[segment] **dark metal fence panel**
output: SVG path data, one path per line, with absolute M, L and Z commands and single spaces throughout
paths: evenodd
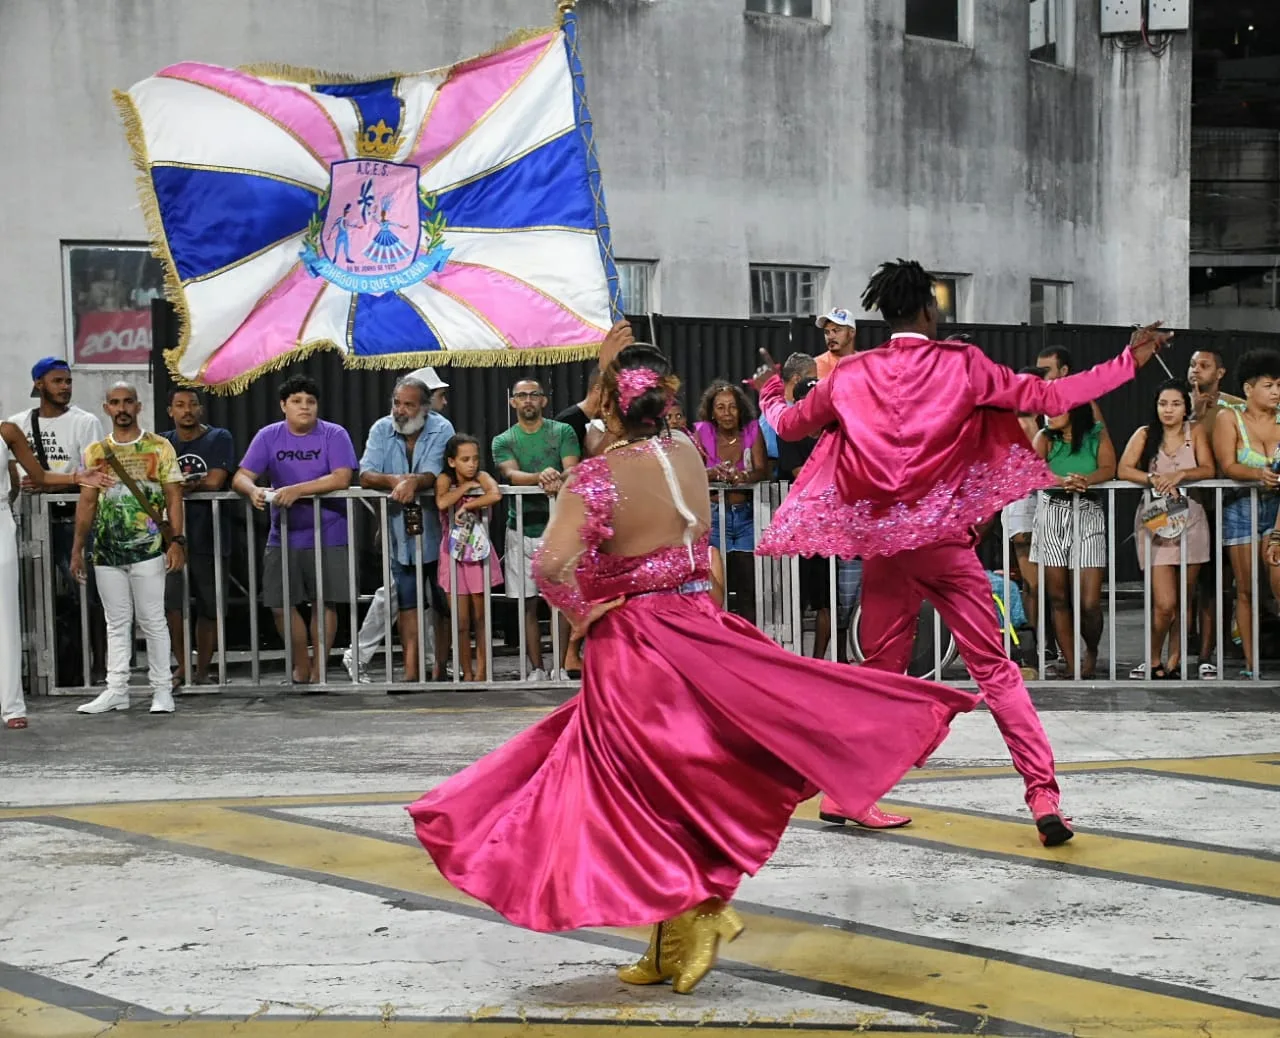
M 751 377 L 760 365 L 759 350 L 766 349 L 779 362 L 792 350 L 790 321 L 739 321 L 659 316 L 655 318 L 657 345 L 670 357 L 682 383 L 681 393 L 689 422 L 695 421 L 701 393 L 714 380 L 722 378 L 736 384 Z
M 344 368 L 337 353 L 321 353 L 297 362 L 280 372 L 260 378 L 235 396 L 205 395 L 208 422 L 231 429 L 241 452 L 257 430 L 281 416 L 277 387 L 290 374 L 307 373 L 320 385 L 322 417 L 346 427 L 359 453 L 372 422 L 388 412 L 393 383 L 406 371 L 371 371 Z M 684 387 L 682 393 L 691 419 L 702 389 L 715 378 L 745 379 L 758 367 L 757 351 L 764 347 L 780 358 L 790 351 L 790 322 L 695 319 L 655 315 L 651 329 L 648 317 L 631 318 L 636 338 L 656 342 L 670 357 Z M 491 367 L 439 367 L 438 374 L 450 384 L 448 415 L 457 429 L 477 436 L 485 446 L 514 420 L 508 404 L 510 386 L 521 377 L 537 377 L 550 396 L 549 416 L 583 398 L 594 361 L 563 364 Z M 153 311 L 155 351 L 156 429 L 171 427 L 164 410 L 172 382 L 161 351 L 177 344 L 177 324 L 167 303 L 160 302 Z
M 825 349 L 822 334 L 811 317 L 770 321 L 656 316 L 631 318 L 637 339 L 655 342 L 671 359 L 681 382 L 687 416 L 694 421 L 701 391 L 716 378 L 736 382 L 749 377 L 759 365 L 758 350 L 766 348 L 778 363 L 795 350 L 818 355 Z M 364 371 L 343 368 L 339 355 L 327 352 L 299 361 L 276 375 L 260 378 L 239 395 L 206 397 L 207 421 L 231 429 L 242 453 L 257 430 L 280 415 L 277 387 L 286 375 L 306 372 L 320 383 L 322 416 L 347 428 L 359 453 L 371 424 L 388 411 L 392 386 L 402 371 Z M 512 422 L 507 392 L 519 377 L 537 377 L 550 395 L 549 415 L 583 398 L 593 361 L 567 364 L 477 368 L 441 366 L 437 372 L 451 384 L 449 416 L 457 429 L 477 436 L 484 445 Z M 994 360 L 1016 370 L 1031 365 L 1044 349 L 1059 345 L 1069 350 L 1075 370 L 1082 370 L 1116 355 L 1128 340 L 1131 328 L 1072 325 L 956 325 L 943 326 L 944 334 L 964 334 Z M 1224 355 L 1228 369 L 1227 390 L 1238 393 L 1232 362 L 1248 349 L 1262 347 L 1280 349 L 1280 334 L 1192 330 L 1179 332 L 1163 359 L 1175 376 L 1185 377 L 1191 354 L 1197 349 L 1213 349 Z M 1098 401 L 1118 454 L 1136 428 L 1147 421 L 1156 387 L 1168 377 L 1158 363 L 1152 363 L 1132 382 Z M 170 427 L 164 410 L 171 381 L 160 351 L 177 344 L 177 323 L 167 302 L 153 304 L 156 401 L 155 429 Z M 1124 542 L 1137 501 L 1136 492 L 1118 496 L 1116 521 L 1126 528 L 1120 539 L 1117 575 L 1123 581 L 1140 579 L 1135 555 Z M 883 322 L 860 321 L 857 330 L 860 350 L 882 345 L 890 336 Z M 998 525 L 983 556 L 991 560 L 998 557 L 989 544 L 998 542 Z

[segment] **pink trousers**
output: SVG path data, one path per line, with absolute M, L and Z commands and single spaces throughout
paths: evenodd
M 864 561 L 859 639 L 868 667 L 899 673 L 907 671 L 923 599 L 928 599 L 953 634 L 962 659 L 983 696 L 1008 747 L 1014 767 L 1024 779 L 1029 806 L 1037 795 L 1049 796 L 1055 809 L 1059 800 L 1052 750 L 1017 665 L 1006 655 L 987 576 L 970 544 L 951 542 Z

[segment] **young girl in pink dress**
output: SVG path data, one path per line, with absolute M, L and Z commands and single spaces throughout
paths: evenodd
M 689 437 L 666 430 L 665 416 L 678 385 L 666 358 L 650 345 L 633 344 L 603 370 L 604 412 L 616 441 L 606 453 L 583 461 L 566 480 L 535 561 L 539 593 L 571 619 L 575 633 L 591 630 L 580 693 L 532 727 L 425 795 L 409 808 L 419 838 L 446 879 L 518 925 L 540 931 L 655 924 L 645 956 L 618 974 L 628 984 L 672 983 L 675 991 L 688 994 L 713 966 L 720 941 L 736 938 L 744 923 L 728 904 L 744 873 L 755 873 L 772 854 L 799 802 L 828 787 L 855 813 L 866 809 L 942 742 L 954 714 L 972 709 L 978 697 L 958 689 L 789 654 L 752 625 L 717 606 L 709 540 L 711 510 L 706 465 Z
M 437 477 L 435 496 L 440 515 L 443 534 L 440 548 L 439 583 L 446 595 L 450 593 L 456 569 L 459 651 L 463 681 L 485 681 L 487 677 L 486 629 L 484 600 L 485 588 L 485 560 L 488 559 L 490 586 L 501 583 L 501 564 L 488 536 L 489 509 L 501 502 L 501 493 L 495 480 L 481 469 L 480 445 L 476 437 L 458 433 L 450 439 L 445 450 L 445 471 Z M 474 626 L 476 642 L 476 664 L 473 672 L 471 650 L 471 633 Z M 447 644 L 439 658 L 448 658 Z

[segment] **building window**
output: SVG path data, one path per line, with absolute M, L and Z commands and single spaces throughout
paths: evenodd
M 1064 323 L 1070 319 L 1071 283 L 1045 280 L 1032 280 L 1030 287 L 1030 324 L 1037 325 Z
M 1033 60 L 1064 66 L 1071 64 L 1075 14 L 1074 0 L 1030 0 L 1030 28 L 1029 53 Z
M 1199 307 L 1253 308 L 1280 310 L 1280 265 L 1267 268 L 1245 267 L 1193 268 L 1191 304 Z
M 151 359 L 151 300 L 164 297 L 163 263 L 153 257 L 146 244 L 62 244 L 64 275 L 64 302 L 68 357 L 74 365 L 147 366 Z
M 830 0 L 746 0 L 745 11 L 752 13 L 807 19 L 826 23 L 830 22 Z
M 906 16 L 905 31 L 909 35 L 960 42 L 961 38 L 961 6 L 966 0 L 906 0 Z
M 657 265 L 656 261 L 618 259 L 615 263 L 618 275 L 618 281 L 623 313 L 630 315 L 641 315 L 653 312 L 657 309 L 656 288 L 656 269 Z
M 823 268 L 764 266 L 752 266 L 750 272 L 751 298 L 751 317 L 756 318 L 801 317 L 814 315 L 821 310 L 822 291 L 826 272 Z
M 939 316 L 940 323 L 955 323 L 960 320 L 963 312 L 963 298 L 967 290 L 968 274 L 939 273 L 934 275 L 934 294 Z

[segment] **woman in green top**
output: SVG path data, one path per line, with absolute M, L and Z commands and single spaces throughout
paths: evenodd
M 1101 593 L 1107 558 L 1105 514 L 1092 487 L 1115 477 L 1117 462 L 1114 447 L 1103 424 L 1094 420 L 1092 405 L 1085 404 L 1064 415 L 1049 418 L 1033 443 L 1038 454 L 1045 459 L 1057 480 L 1057 487 L 1042 495 L 1034 523 L 1030 560 L 1044 566 L 1044 584 L 1058 644 L 1066 660 L 1065 676 L 1074 676 L 1075 656 L 1073 616 L 1071 608 L 1072 570 L 1080 570 L 1080 629 L 1084 644 L 1081 677 L 1094 678 L 1102 628 Z

